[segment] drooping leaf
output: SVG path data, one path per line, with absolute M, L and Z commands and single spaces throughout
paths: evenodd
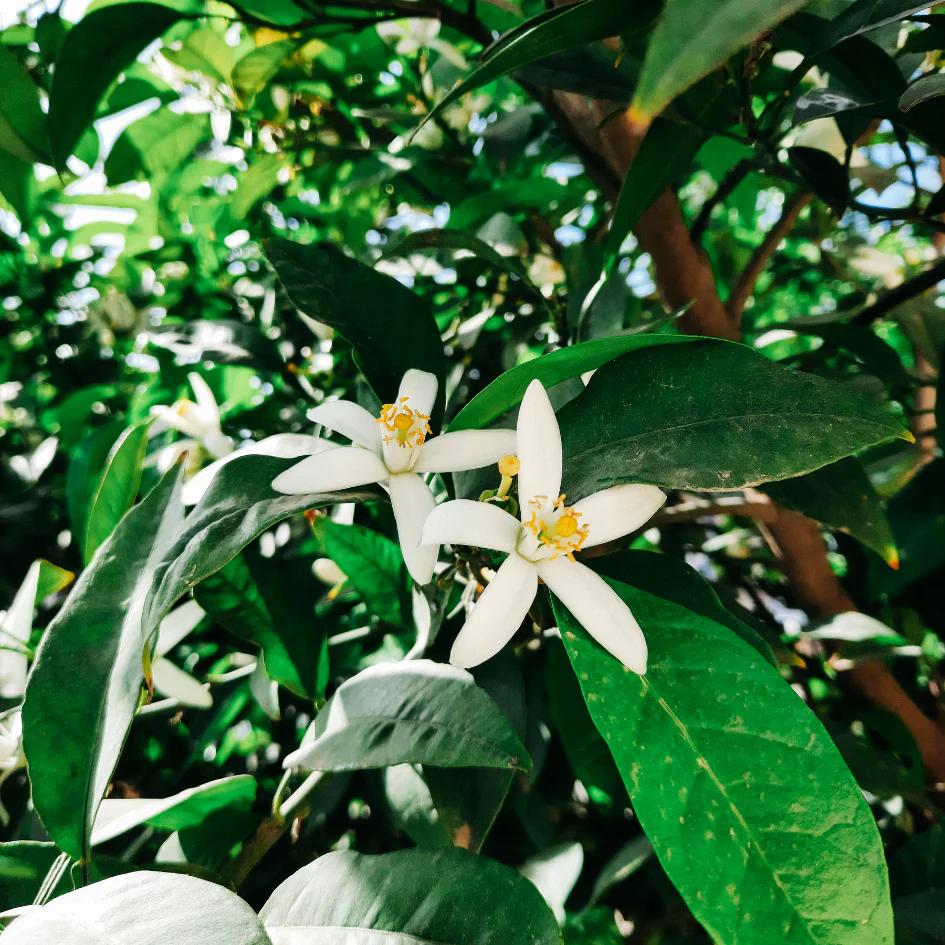
M 529 755 L 504 715 L 484 691 L 477 687 L 471 675 L 448 665 L 419 660 L 373 666 L 342 684 L 316 718 L 300 749 L 288 756 L 285 765 L 316 770 L 342 771 L 375 768 L 407 763 L 452 767 L 530 768 Z
M 704 133 L 699 127 L 658 118 L 647 132 L 624 180 L 615 206 L 606 246 L 607 265 L 610 269 L 616 260 L 621 244 L 661 193 L 690 168 L 692 161 L 705 139 Z
M 861 464 L 855 458 L 846 458 L 801 477 L 765 484 L 762 489 L 780 504 L 798 511 L 828 526 L 848 533 L 881 556 L 892 567 L 898 567 L 899 556 L 892 530 L 880 500 Z
M 630 111 L 631 120 L 641 125 L 648 125 L 674 99 L 697 81 L 714 70 L 736 53 L 806 4 L 810 0 L 715 0 L 701 9 L 699 17 L 694 17 L 691 4 L 684 0 L 668 0 L 650 38 L 644 63 Z
M 788 152 L 791 163 L 795 166 L 809 186 L 838 216 L 842 215 L 849 201 L 849 192 L 850 188 L 848 175 L 842 164 L 832 155 L 818 148 L 797 146 L 790 148 Z
M 678 335 L 638 334 L 634 335 L 620 335 L 592 340 L 557 350 L 515 366 L 502 374 L 480 392 L 454 417 L 449 426 L 450 430 L 476 429 L 491 424 L 520 403 L 531 380 L 538 379 L 547 387 L 596 369 L 628 352 L 657 345 L 687 344 L 693 342 L 694 338 Z
M 898 105 L 901 111 L 906 112 L 925 102 L 945 95 L 945 73 L 937 73 L 924 76 L 912 83 L 900 97 Z
M 574 500 L 620 482 L 647 482 L 670 488 L 706 490 L 734 489 L 808 473 L 865 447 L 893 437 L 911 437 L 896 417 L 839 384 L 787 369 L 738 344 L 700 338 L 686 345 L 661 345 L 630 352 L 598 370 L 584 392 L 564 407 L 559 416 L 564 450 L 564 490 Z
M 474 71 L 448 93 L 428 115 L 426 121 L 454 102 L 464 94 L 529 64 L 583 45 L 617 35 L 630 26 L 633 13 L 622 0 L 583 0 L 578 3 L 549 10 L 532 18 L 501 37 L 486 50 Z M 646 5 L 648 11 L 652 13 L 651 5 Z
M 54 942 L 58 945 L 112 945 L 118 941 L 149 945 L 272 945 L 259 919 L 247 904 L 222 886 L 189 876 L 147 871 L 137 871 L 97 882 L 58 898 L 39 909 L 15 920 L 3 934 L 4 945 L 35 945 L 39 942 Z
M 28 164 L 40 161 L 48 162 L 49 147 L 44 114 L 40 105 L 38 89 L 28 73 L 13 53 L 0 46 L 0 87 L 3 91 L 0 101 L 0 149 Z
M 60 848 L 78 860 L 87 854 L 90 829 L 138 705 L 144 676 L 143 656 L 163 618 L 180 598 L 227 563 L 262 532 L 297 511 L 350 498 L 351 494 L 288 496 L 273 494 L 270 482 L 295 461 L 248 454 L 224 466 L 199 504 L 185 519 L 174 472 L 167 474 L 157 487 L 125 516 L 83 574 L 45 634 L 32 671 L 23 712 L 24 743 L 29 763 L 34 805 L 49 834 Z M 89 719 L 91 724 L 76 728 L 73 718 Z M 69 711 L 63 711 L 63 693 L 70 693 Z M 73 686 L 77 671 L 83 677 L 83 687 Z
M 102 803 L 94 824 L 91 840 L 92 846 L 104 843 L 136 827 L 147 824 L 162 830 L 182 830 L 197 826 L 218 810 L 231 808 L 247 811 L 256 796 L 256 782 L 251 775 L 235 775 L 187 789 L 167 798 L 143 798 L 107 799 Z
M 328 245 L 304 245 L 274 237 L 266 242 L 266 254 L 293 304 L 306 315 L 333 327 L 353 345 L 360 367 L 382 402 L 392 401 L 404 373 L 413 367 L 436 374 L 441 383 L 433 424 L 442 413 L 445 366 L 442 343 L 430 309 L 418 296 L 395 280 L 370 268 Z
M 49 106 L 49 130 L 54 161 L 62 167 L 95 116 L 98 103 L 119 74 L 133 63 L 141 51 L 181 18 L 182 9 L 174 9 L 171 3 L 128 2 L 117 3 L 92 11 L 70 30 L 63 43 L 56 65 Z
M 144 458 L 148 442 L 148 423 L 144 422 L 126 429 L 113 444 L 89 503 L 83 549 L 84 561 L 89 562 L 97 548 L 104 542 L 133 503 L 140 485 Z
M 711 620 L 618 582 L 611 584 L 640 621 L 651 650 L 647 676 L 633 675 L 596 644 L 561 604 L 553 602 L 563 639 L 593 719 L 608 743 L 632 799 L 634 809 L 665 870 L 698 919 L 720 945 L 778 942 L 824 945 L 887 945 L 892 942 L 891 912 L 883 850 L 874 820 L 853 778 L 821 724 L 775 670 L 733 634 Z
M 351 852 L 328 853 L 288 878 L 272 895 L 259 914 L 274 944 L 366 945 L 401 941 L 415 945 L 493 945 L 500 942 L 533 945 L 559 945 L 562 939 L 556 920 L 533 885 L 514 871 L 490 859 L 455 850 L 434 851 L 407 850 L 375 856 Z

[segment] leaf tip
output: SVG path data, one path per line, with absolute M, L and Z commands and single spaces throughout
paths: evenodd
M 627 111 L 626 115 L 631 131 L 634 135 L 642 138 L 643 134 L 647 131 L 654 117 L 650 114 L 638 104 L 635 102 L 630 105 Z
M 901 563 L 899 553 L 897 547 L 893 545 L 884 546 L 883 557 L 888 566 L 892 569 L 898 571 Z

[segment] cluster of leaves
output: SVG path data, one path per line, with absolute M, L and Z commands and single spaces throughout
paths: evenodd
M 3 800 L 10 817 L 0 849 L 0 910 L 24 910 L 2 934 L 3 941 L 238 943 L 412 941 L 442 945 L 496 942 L 890 943 L 901 942 L 935 941 L 942 924 L 941 794 L 927 783 L 913 728 L 849 691 L 845 671 L 881 659 L 917 716 L 941 711 L 945 479 L 934 423 L 934 382 L 945 337 L 944 310 L 932 289 L 940 277 L 943 15 L 900 0 L 813 3 L 719 0 L 696 19 L 691 4 L 590 0 L 547 8 L 536 0 L 99 0 L 75 23 L 32 7 L 0 33 L 0 594 Z M 177 435 L 152 423 L 152 409 L 191 395 L 187 374 L 197 372 L 223 407 L 222 430 L 235 442 L 312 431 L 306 410 L 337 395 L 378 411 L 409 367 L 435 372 L 443 395 L 431 422 L 449 431 L 510 425 L 529 381 L 541 379 L 559 412 L 569 498 L 622 482 L 656 483 L 672 498 L 654 526 L 588 561 L 633 609 L 651 647 L 648 674 L 636 677 L 596 645 L 566 610 L 542 596 L 510 648 L 470 674 L 445 665 L 451 643 L 497 560 L 460 548 L 427 588 L 411 586 L 381 491 L 282 497 L 270 484 L 293 460 L 246 454 L 224 465 L 194 508 L 182 503 L 183 480 L 212 457 L 196 449 L 164 472 Z M 649 256 L 631 234 L 669 187 L 740 317 L 745 344 L 680 334 L 681 315 L 660 303 Z M 763 536 L 772 499 L 822 524 L 832 565 L 861 611 L 824 621 L 805 611 Z M 589 98 L 645 138 L 618 193 L 611 166 L 566 119 L 568 103 Z M 474 497 L 499 485 L 497 472 L 437 477 L 437 494 Z M 282 767 L 302 745 L 307 771 Z M 795 227 L 778 231 L 782 205 Z

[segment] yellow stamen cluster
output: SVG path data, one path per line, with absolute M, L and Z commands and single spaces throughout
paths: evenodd
M 179 416 L 183 417 L 195 406 L 192 402 L 186 399 L 179 399 L 174 405 L 174 410 Z
M 407 406 L 409 397 L 401 397 L 397 403 L 383 405 L 377 420 L 388 432 L 384 437 L 384 443 L 394 443 L 406 447 L 420 446 L 424 443 L 426 436 L 432 432 L 428 423 L 429 415 L 423 414 Z
M 572 559 L 575 552 L 581 550 L 589 535 L 589 527 L 580 523 L 581 513 L 565 505 L 566 496 L 562 493 L 549 509 L 547 496 L 536 496 L 529 503 L 533 510 L 529 519 L 524 525 L 540 542 L 555 552 L 552 558 L 556 558 L 562 554 Z

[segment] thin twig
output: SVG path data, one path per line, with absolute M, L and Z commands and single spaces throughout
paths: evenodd
M 885 293 L 876 301 L 859 312 L 851 321 L 860 324 L 869 323 L 884 316 L 902 304 L 932 288 L 945 279 L 945 259 L 941 259 L 926 269 Z

